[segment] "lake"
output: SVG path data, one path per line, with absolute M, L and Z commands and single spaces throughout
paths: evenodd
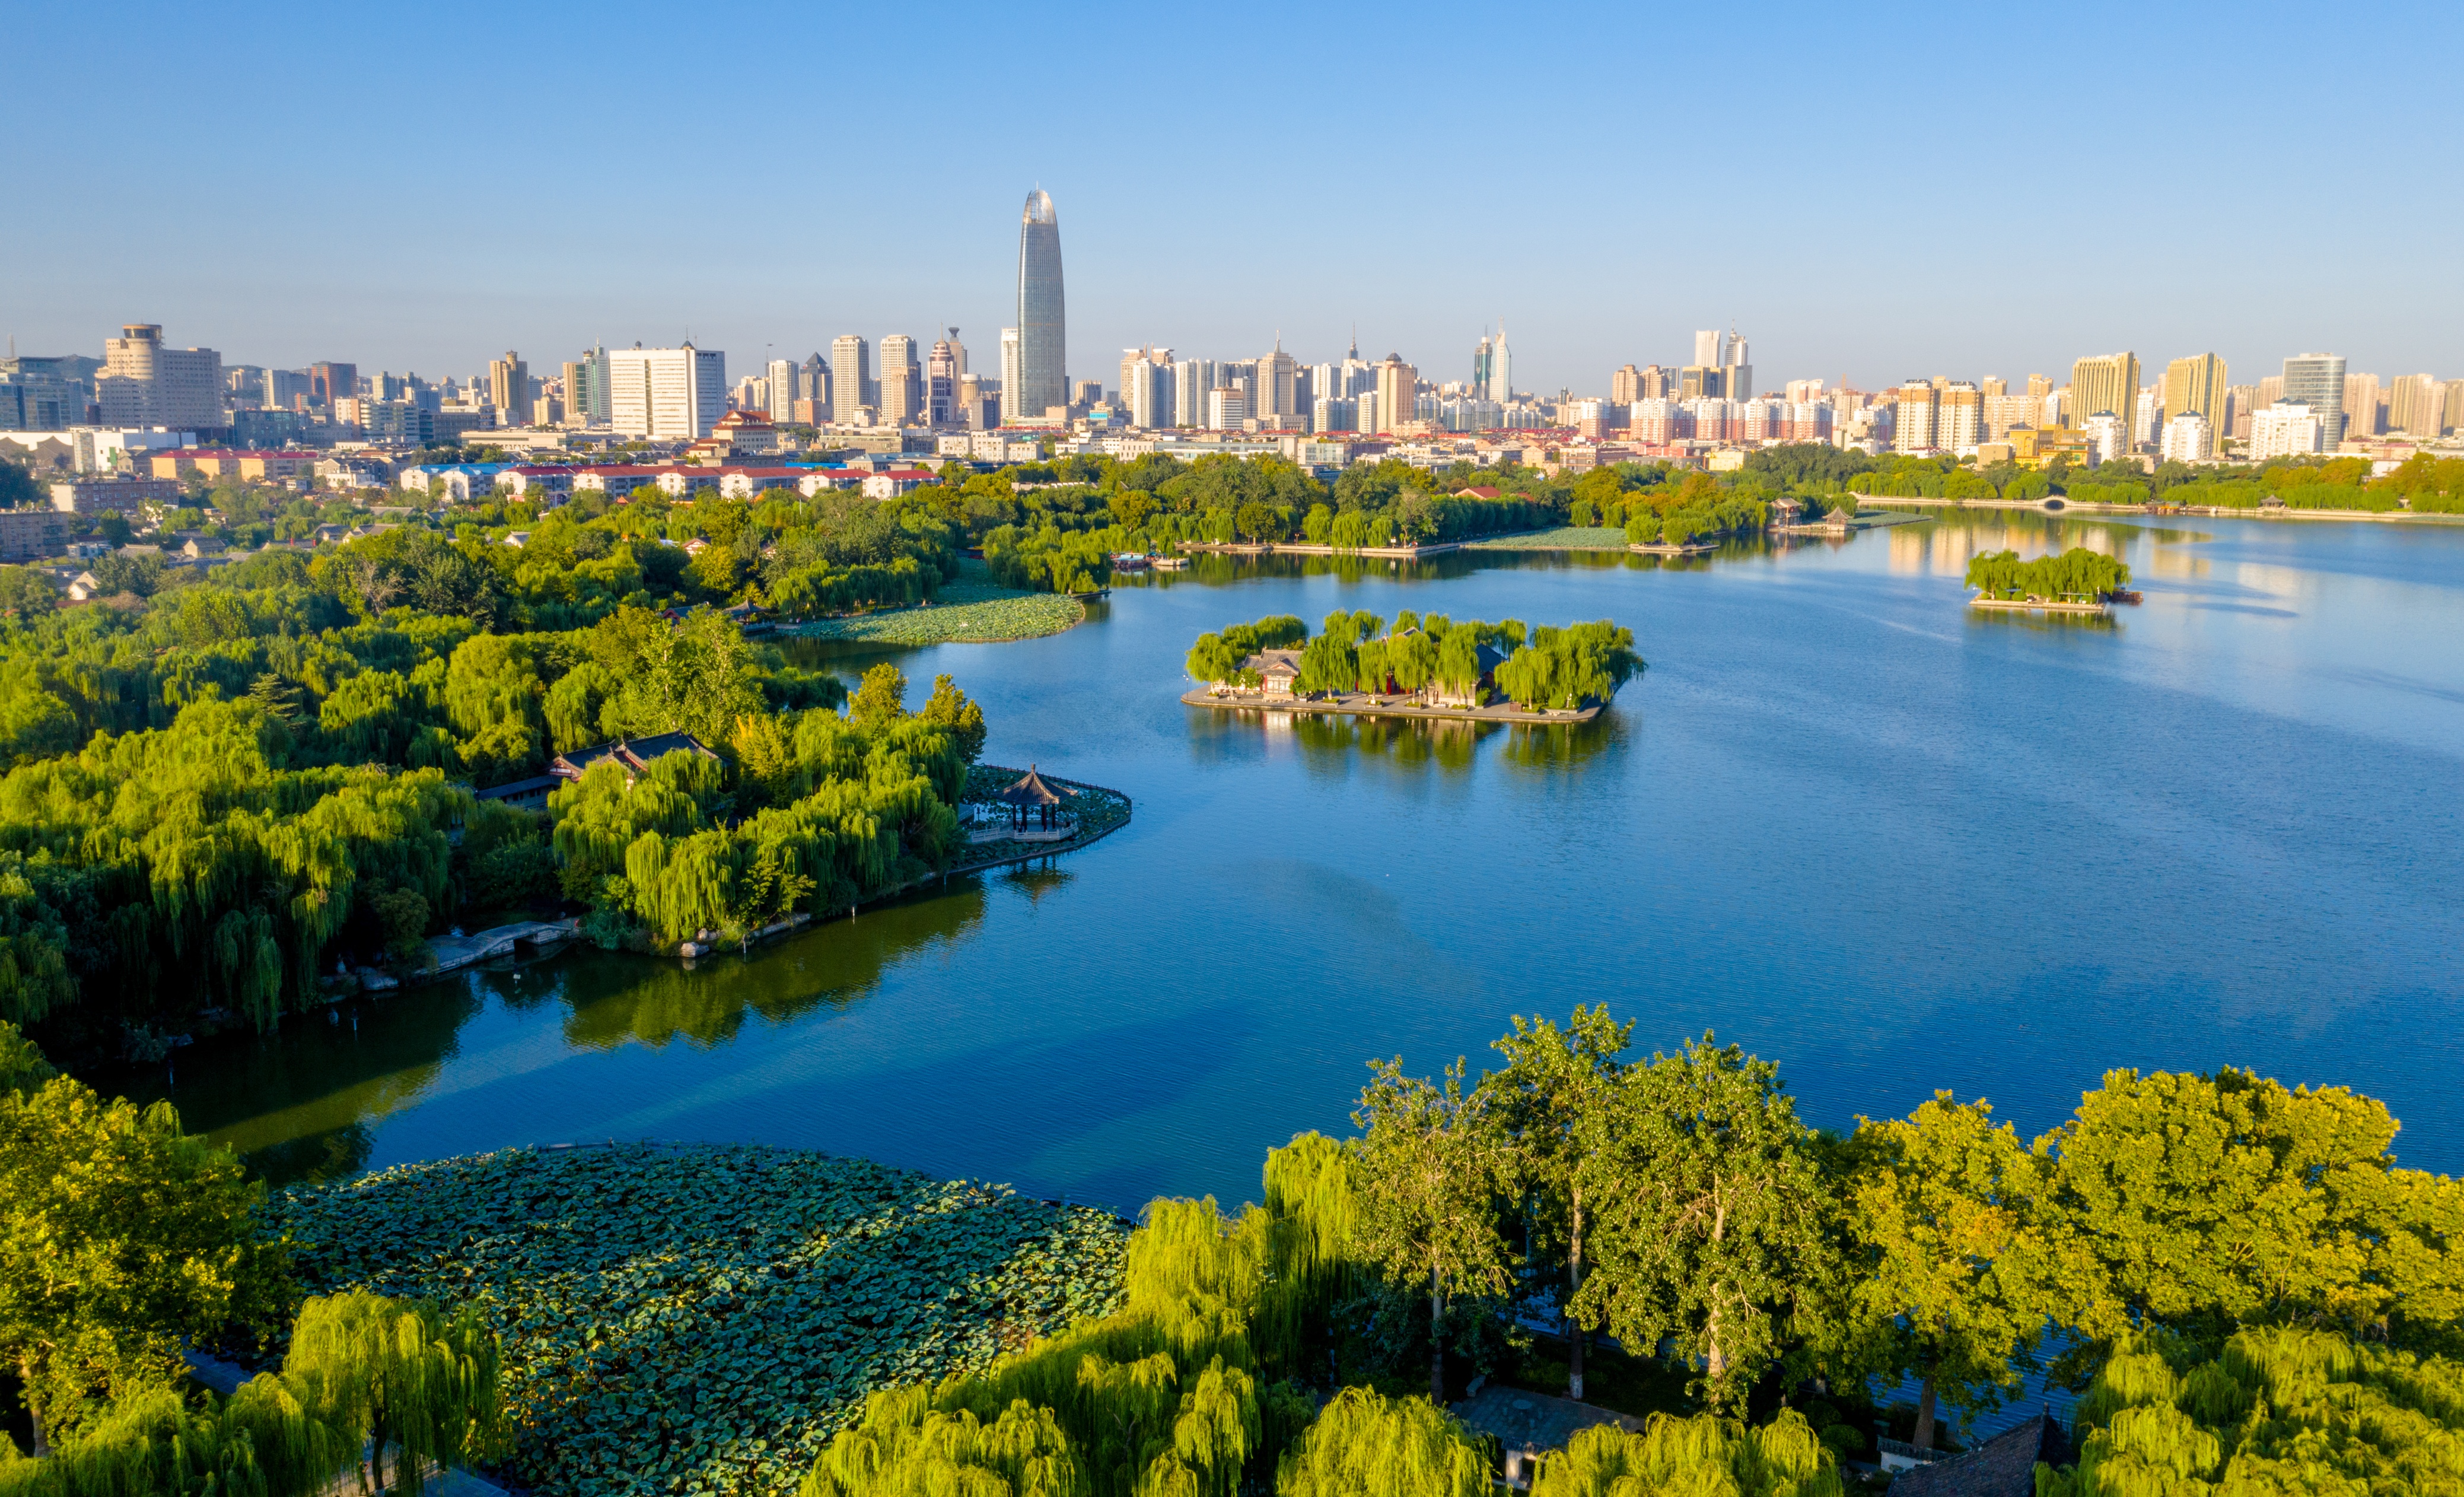
M 177 1051 L 175 1072 L 122 1077 L 285 1179 L 523 1143 L 644 1137 L 803 1146 L 1131 1208 L 1160 1193 L 1254 1198 L 1263 1151 L 1305 1128 L 1341 1132 L 1373 1055 L 1428 1073 L 1465 1054 L 1477 1072 L 1510 1018 L 1607 1002 L 1649 1050 L 1710 1030 L 1776 1062 L 1811 1122 L 1905 1112 L 1938 1088 L 1988 1097 L 2029 1136 L 2058 1123 L 2108 1068 L 2250 1068 L 2291 1083 L 2353 1086 L 2392 1106 L 2408 1165 L 2463 1170 L 2457 1024 L 2464 986 L 2464 527 L 1948 513 L 1829 542 L 1745 546 L 1679 565 L 1614 555 L 1461 553 L 1416 565 L 1207 560 L 1187 573 L 1125 580 L 1084 626 L 1044 641 L 836 655 L 847 671 L 892 657 L 919 704 L 935 672 L 951 671 L 988 715 L 988 759 L 1119 788 L 1136 802 L 1132 825 L 1087 851 L 985 877 L 696 966 L 586 951 L 490 970 Z M 1276 612 L 1316 620 L 1334 607 L 1551 623 L 1609 617 L 1633 628 L 1649 667 L 1594 724 L 1540 729 L 1259 718 L 1182 706 L 1181 656 L 1199 631 Z M 1960 576 L 1973 550 L 2079 544 L 2126 559 L 2145 598 L 2106 624 L 1971 614 Z

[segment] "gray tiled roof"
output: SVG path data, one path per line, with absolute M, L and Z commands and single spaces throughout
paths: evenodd
M 2035 1497 L 2035 1467 L 2039 1462 L 2057 1466 L 2074 1464 L 2077 1458 L 2058 1423 L 2043 1414 L 2020 1423 L 1955 1458 L 1902 1472 L 1892 1483 L 1892 1497 Z

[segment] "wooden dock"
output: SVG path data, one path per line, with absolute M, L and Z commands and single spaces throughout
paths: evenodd
M 1262 693 L 1217 693 L 1207 687 L 1185 692 L 1180 699 L 1186 705 L 1219 710 L 1295 715 L 1337 715 L 1499 723 L 1559 724 L 1589 722 L 1600 715 L 1601 703 L 1575 710 L 1527 711 L 1507 704 L 1475 707 L 1436 706 L 1368 693 L 1344 693 L 1321 697 L 1269 696 Z

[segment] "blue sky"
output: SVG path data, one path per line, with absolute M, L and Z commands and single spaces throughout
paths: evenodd
M 1055 195 L 1067 256 L 1072 376 L 1115 379 L 1120 347 L 1153 340 L 1202 357 L 1338 356 L 1355 321 L 1365 355 L 1398 351 L 1435 378 L 1463 378 L 1484 327 L 1506 318 L 1522 387 L 1598 390 L 1619 363 L 1685 362 L 1691 328 L 1735 323 L 1752 340 L 1758 379 L 2064 373 L 2075 356 L 2129 346 L 2147 362 L 2214 348 L 2245 382 L 2303 348 L 2344 352 L 2357 372 L 2464 374 L 2454 59 L 2462 7 L 1247 7 L 68 5 L 0 0 L 14 145 L 0 167 L 0 326 L 26 352 L 97 352 L 121 320 L 151 320 L 234 362 L 295 366 L 319 358 L 466 377 L 506 347 L 545 367 L 596 340 L 723 347 L 733 375 L 847 332 L 931 336 L 952 322 L 986 369 L 1010 309 L 1019 204 L 1038 182 Z

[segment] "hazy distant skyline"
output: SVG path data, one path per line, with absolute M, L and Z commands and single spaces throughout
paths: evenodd
M 850 332 L 932 339 L 957 323 L 978 370 L 997 373 L 999 329 L 1013 322 L 1018 202 L 1039 184 L 1054 196 L 1067 262 L 1070 376 L 1114 384 L 1121 348 L 1154 341 L 1207 358 L 1340 358 L 1355 322 L 1364 357 L 1397 351 L 1434 380 L 1468 378 L 1473 343 L 1504 316 L 1522 388 L 1602 392 L 1617 365 L 1686 363 L 1694 328 L 1736 326 L 1751 340 L 1759 387 L 1814 375 L 1871 388 L 1913 375 L 2065 377 L 2074 358 L 2129 347 L 2148 365 L 2212 348 L 2246 384 L 2309 348 L 2343 353 L 2356 372 L 2464 374 L 2464 287 L 2453 271 L 2462 181 L 2442 73 L 2464 29 L 2454 7 L 2386 7 L 2344 21 L 2291 7 L 1969 12 L 1551 11 L 1503 28 L 1489 10 L 1258 11 L 1231 29 L 1217 14 L 1073 8 L 1065 26 L 1016 8 L 938 8 L 926 36 L 887 8 L 733 10 L 671 46 L 674 13 L 639 6 L 426 12 L 414 28 L 371 11 L 295 5 L 236 11 L 147 5 L 13 8 L 17 145 L 0 171 L 0 326 L 25 353 L 94 353 L 128 320 L 242 363 L 296 367 L 320 358 L 465 379 L 508 347 L 543 372 L 596 341 L 724 348 L 733 379 Z

